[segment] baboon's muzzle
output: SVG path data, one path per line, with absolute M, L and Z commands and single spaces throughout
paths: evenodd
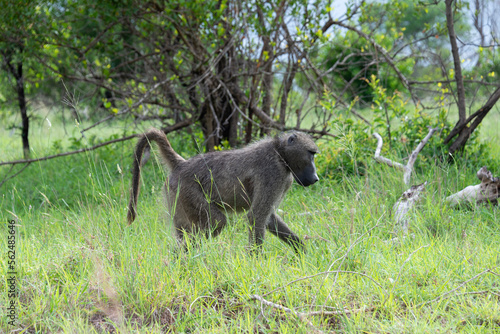
M 301 185 L 305 187 L 309 186 L 317 182 L 319 179 L 318 175 L 317 175 L 315 166 L 313 165 L 308 166 L 301 171 L 301 172 L 294 174 L 294 177 L 297 182 Z

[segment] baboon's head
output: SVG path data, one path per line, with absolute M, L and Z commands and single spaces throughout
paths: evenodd
M 319 180 L 314 161 L 314 155 L 318 152 L 318 148 L 310 136 L 300 132 L 290 132 L 280 136 L 280 154 L 290 168 L 295 179 L 299 184 L 305 187 L 313 184 Z

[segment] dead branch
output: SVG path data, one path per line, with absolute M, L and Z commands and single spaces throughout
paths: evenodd
M 7 165 L 11 165 L 36 162 L 48 160 L 60 157 L 72 155 L 95 150 L 95 149 L 115 143 L 129 140 L 133 138 L 137 137 L 137 134 L 133 134 L 128 136 L 100 143 L 91 147 L 76 150 L 57 154 L 39 158 L 33 159 L 25 159 L 10 161 L 0 162 L 0 166 Z M 162 129 L 163 132 L 167 134 L 167 133 L 172 132 L 191 125 L 195 121 L 191 118 L 177 123 Z
M 439 128 L 431 128 L 428 133 L 426 137 L 420 142 L 410 156 L 407 165 L 402 164 L 391 160 L 380 155 L 383 143 L 383 138 L 377 133 L 372 134 L 378 139 L 378 143 L 374 158 L 378 162 L 386 164 L 391 167 L 395 167 L 404 171 L 404 181 L 406 185 L 410 184 L 411 173 L 413 172 L 413 167 L 416 161 L 417 156 L 435 132 L 439 130 Z
M 346 314 L 362 312 L 367 310 L 369 308 L 365 307 L 355 310 L 351 310 L 345 309 L 333 311 L 325 311 L 325 310 L 306 312 L 298 312 L 290 309 L 281 305 L 268 301 L 259 295 L 254 294 L 250 296 L 250 300 L 258 300 L 264 304 L 271 307 L 290 313 L 297 315 L 298 317 L 321 316 L 341 315 Z
M 147 92 L 143 94 L 144 95 L 131 105 L 127 107 L 123 110 L 109 116 L 108 116 L 85 128 L 80 131 L 83 136 L 83 133 L 95 127 L 100 124 L 116 117 L 117 116 L 125 114 L 142 104 L 157 88 L 171 81 L 171 79 L 169 78 L 154 84 Z
M 386 164 L 391 167 L 397 168 L 402 170 L 405 172 L 405 176 L 407 173 L 407 166 L 404 165 L 400 163 L 396 162 L 393 161 L 380 155 L 383 144 L 383 140 L 381 136 L 377 133 L 374 133 L 373 136 L 377 138 L 378 142 L 374 157 L 375 160 L 381 163 Z M 410 169 L 408 173 L 412 173 Z
M 484 166 L 477 172 L 477 176 L 481 183 L 473 186 L 469 186 L 458 192 L 447 197 L 444 201 L 453 207 L 462 204 L 471 205 L 475 203 L 479 204 L 484 203 L 488 203 L 497 204 L 500 196 L 500 179 L 497 177 L 493 177 L 492 173 Z
M 414 207 L 420 198 L 420 196 L 424 189 L 427 184 L 427 180 L 425 182 L 419 185 L 412 186 L 402 194 L 402 195 L 394 205 L 392 209 L 394 213 L 394 217 L 396 221 L 396 226 L 401 226 L 405 234 L 407 233 L 409 224 L 409 220 L 407 216 L 408 212 Z
M 423 184 L 413 186 L 406 190 L 394 205 L 393 208 L 394 215 L 396 222 L 396 227 L 401 226 L 404 233 L 407 234 L 409 223 L 407 216 L 410 211 L 416 204 L 420 198 L 422 192 L 427 184 L 427 182 L 421 183 Z M 378 142 L 374 157 L 376 161 L 387 164 L 389 166 L 403 170 L 404 174 L 403 178 L 406 185 L 410 185 L 410 180 L 417 157 L 420 152 L 432 136 L 440 128 L 430 128 L 428 133 L 425 138 L 421 141 L 410 155 L 408 162 L 406 165 L 393 161 L 380 155 L 383 143 L 382 137 L 377 133 L 372 134 L 378 139 Z
M 306 323 L 311 329 L 314 333 L 324 333 L 318 329 L 307 319 L 307 315 L 306 314 L 301 312 L 297 312 L 289 308 L 271 302 L 266 300 L 260 296 L 255 294 L 250 296 L 251 301 L 252 300 L 257 300 L 266 305 L 293 315 L 297 317 L 300 320 Z
M 311 328 L 313 333 L 323 333 L 310 322 L 307 318 L 311 316 L 326 316 L 343 315 L 345 314 L 363 312 L 369 308 L 365 307 L 357 310 L 348 310 L 346 309 L 334 311 L 324 311 L 324 310 L 308 312 L 299 312 L 275 303 L 268 301 L 259 295 L 255 294 L 250 296 L 250 300 L 257 300 L 266 305 L 279 310 L 283 311 L 287 313 L 292 314 L 305 323 Z
M 14 174 L 9 176 L 8 174 L 11 172 L 14 166 L 15 165 L 11 165 L 11 167 L 4 178 L 0 183 L 0 188 L 4 184 L 9 180 L 15 177 L 25 170 L 30 164 L 31 163 L 28 163 L 24 166 L 18 171 Z
M 416 149 L 411 153 L 407 166 L 413 170 L 413 166 L 416 161 L 417 156 L 426 144 L 430 139 L 434 133 L 435 132 L 439 130 L 439 128 L 435 127 L 437 128 L 430 128 L 428 133 L 426 137 L 418 144 Z M 409 178 L 410 176 L 408 174 L 408 180 L 407 185 L 409 182 Z
M 101 147 L 111 144 L 128 140 L 136 137 L 137 135 L 134 134 L 117 139 L 112 140 L 101 143 L 94 146 L 90 147 L 62 153 L 34 159 L 24 159 L 12 161 L 0 162 L 0 166 L 5 165 L 12 165 L 24 163 L 29 163 L 43 161 L 52 159 L 65 156 L 81 153 L 94 150 Z
M 470 282 L 485 274 L 489 273 L 495 275 L 499 275 L 492 271 L 497 267 L 487 269 L 477 274 L 471 278 L 465 281 L 457 287 L 446 292 L 436 298 L 429 301 L 418 304 L 416 307 L 420 307 L 424 305 L 429 304 L 442 299 L 446 297 L 452 293 L 458 290 Z

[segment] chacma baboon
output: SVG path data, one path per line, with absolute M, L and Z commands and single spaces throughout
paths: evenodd
M 296 251 L 303 250 L 305 244 L 290 229 L 275 212 L 294 179 L 304 187 L 314 184 L 318 179 L 314 162 L 314 156 L 318 151 L 317 146 L 308 135 L 298 132 L 289 132 L 278 137 L 263 139 L 244 148 L 225 151 L 211 152 L 198 155 L 186 160 L 174 151 L 164 133 L 154 128 L 141 137 L 136 146 L 132 180 L 131 195 L 128 211 L 128 222 L 132 223 L 136 216 L 137 197 L 139 193 L 140 163 L 145 147 L 154 141 L 158 144 L 162 157 L 170 171 L 165 187 L 169 209 L 172 216 L 178 242 L 183 243 L 185 232 L 190 235 L 200 232 L 217 236 L 227 223 L 225 212 L 246 210 L 250 226 L 250 244 L 258 246 L 262 244 L 266 228 L 272 233 L 293 247 Z

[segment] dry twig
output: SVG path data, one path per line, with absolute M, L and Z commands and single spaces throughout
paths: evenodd
M 356 310 L 347 310 L 347 309 L 332 311 L 323 311 L 325 310 L 306 312 L 299 312 L 275 303 L 268 301 L 259 295 L 255 294 L 250 296 L 250 300 L 257 300 L 266 305 L 279 310 L 283 311 L 287 313 L 292 314 L 305 323 L 311 328 L 313 333 L 324 333 L 314 326 L 307 318 L 311 316 L 328 316 L 343 315 L 353 313 L 363 312 L 369 309 L 366 307 Z
M 418 307 L 423 306 L 448 297 L 450 294 L 456 291 L 464 286 L 468 283 L 485 274 L 489 273 L 498 276 L 500 275 L 492 271 L 495 267 L 494 268 L 490 268 L 483 271 L 477 274 L 471 278 L 465 281 L 457 287 L 448 291 L 441 295 L 436 298 L 426 302 L 421 303 L 415 306 Z

